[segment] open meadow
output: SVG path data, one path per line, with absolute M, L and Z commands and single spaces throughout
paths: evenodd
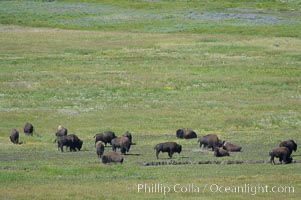
M 0 199 L 243 199 L 301 199 L 301 163 L 274 165 L 269 164 L 269 152 L 278 146 L 281 141 L 292 139 L 301 145 L 301 4 L 298 0 L 286 1 L 209 1 L 160 0 L 110 1 L 0 1 Z M 94 135 L 108 130 L 114 131 L 120 137 L 126 130 L 132 133 L 134 145 L 130 148 L 129 155 L 125 155 L 123 164 L 103 165 L 95 153 Z M 194 130 L 199 136 L 215 133 L 222 139 L 243 146 L 243 152 L 230 153 L 229 157 L 215 158 L 213 152 L 201 150 L 196 139 L 185 140 L 176 138 L 176 130 L 187 127 Z M 59 152 L 55 141 L 55 133 L 60 123 L 68 129 L 68 133 L 76 134 L 83 142 L 83 150 L 76 152 Z M 169 159 L 167 153 L 161 153 L 157 161 L 154 146 L 165 141 L 174 141 L 182 145 L 182 152 Z M 253 161 L 265 161 L 259 164 L 195 164 L 207 161 Z M 194 164 L 154 166 L 141 166 L 145 162 L 190 162 Z M 10 143 L 9 136 L 13 128 L 19 129 L 21 146 Z M 36 127 L 33 136 L 25 136 L 22 129 L 25 122 L 30 122 Z M 301 149 L 293 153 L 293 160 L 301 161 Z M 109 144 L 104 153 L 112 151 Z

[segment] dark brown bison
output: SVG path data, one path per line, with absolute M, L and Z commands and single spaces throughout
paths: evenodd
M 156 145 L 154 149 L 156 150 L 156 156 L 158 160 L 158 156 L 160 152 L 167 152 L 169 156 L 169 158 L 173 158 L 172 157 L 175 152 L 180 154 L 182 150 L 182 146 L 181 145 L 176 143 L 177 142 L 167 142 L 163 143 L 160 143 Z
M 194 131 L 187 128 L 183 128 L 185 129 L 178 129 L 176 132 L 176 137 L 182 139 L 188 139 L 197 138 L 197 135 Z
M 80 151 L 82 147 L 83 141 L 78 138 L 75 134 L 71 134 L 69 135 L 68 135 L 60 137 L 57 139 L 58 147 L 63 153 L 63 147 L 65 146 L 71 150 L 69 151 L 78 151 L 76 150 Z
M 279 147 L 287 147 L 289 149 L 290 153 L 291 154 L 294 150 L 296 153 L 297 147 L 297 145 L 295 141 L 293 140 L 286 140 L 288 141 L 284 141 L 279 144 Z
M 105 148 L 104 144 L 100 141 L 99 140 L 96 144 L 96 152 L 99 158 L 103 155 Z
M 25 124 L 23 130 L 26 136 L 27 135 L 33 135 L 34 130 L 34 126 L 30 123 L 28 122 L 26 123 Z
M 126 131 L 123 135 L 124 137 L 128 137 L 131 143 L 132 144 L 133 144 L 132 141 L 132 136 L 130 132 L 128 131 Z
M 116 138 L 116 137 L 115 133 L 111 131 L 106 131 L 108 132 L 99 133 L 94 136 L 95 140 L 95 146 L 97 142 L 98 141 L 102 141 L 105 145 L 106 147 L 107 143 L 110 143 L 111 144 L 112 139 Z
M 236 145 L 225 141 L 223 143 L 223 148 L 228 151 L 231 152 L 237 152 L 241 151 L 242 147 Z
M 211 148 L 212 150 L 213 151 L 215 147 L 222 147 L 223 145 L 223 141 L 222 141 L 218 138 L 216 134 L 210 134 L 203 136 L 199 138 L 198 142 L 200 143 L 200 147 Z
M 272 164 L 275 164 L 274 158 L 276 157 L 279 158 L 279 161 L 282 165 L 282 161 L 286 164 L 291 163 L 292 161 L 292 159 L 290 151 L 287 147 L 279 147 L 275 149 L 271 152 L 268 154 L 271 156 L 271 160 L 270 158 Z
M 10 136 L 10 141 L 15 144 L 19 144 L 19 133 L 17 129 L 12 129 Z
M 214 150 L 214 155 L 215 157 L 219 157 L 230 156 L 229 152 L 225 149 L 222 147 L 215 147 Z
M 57 132 L 55 134 L 57 138 L 59 137 L 66 136 L 68 134 L 68 130 L 64 127 L 61 125 L 59 125 L 58 128 Z
M 120 150 L 122 154 L 126 154 L 126 152 L 129 152 L 131 145 L 130 139 L 128 137 L 122 136 L 123 137 L 118 137 L 113 139 L 111 142 L 112 146 L 112 150 L 116 152 L 116 149 L 119 148 L 120 148 Z
M 110 152 L 106 154 L 101 157 L 102 161 L 102 163 L 106 164 L 109 163 L 121 163 L 122 165 L 124 158 L 122 156 L 115 152 Z

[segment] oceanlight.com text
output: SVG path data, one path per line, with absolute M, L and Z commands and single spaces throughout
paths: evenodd
M 220 184 L 213 183 L 209 184 L 182 184 L 176 183 L 172 184 L 164 183 L 139 183 L 128 187 L 129 192 L 146 193 L 151 193 L 156 194 L 160 193 L 164 195 L 168 195 L 170 193 L 211 193 L 228 194 L 233 193 L 251 195 L 255 195 L 261 193 L 272 193 L 270 194 L 285 193 L 291 194 L 295 193 L 295 187 L 286 185 L 274 185 L 272 186 L 264 184 L 250 184 L 248 183 L 240 185 L 230 185 L 228 186 Z

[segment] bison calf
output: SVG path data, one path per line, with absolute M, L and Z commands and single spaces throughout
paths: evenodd
M 122 156 L 115 152 L 111 152 L 109 153 L 108 153 L 104 155 L 101 157 L 102 161 L 102 163 L 106 164 L 109 163 L 121 163 L 122 165 L 124 158 Z
M 271 160 L 270 158 L 272 164 L 275 164 L 274 158 L 276 157 L 279 158 L 279 161 L 282 165 L 282 161 L 286 164 L 291 163 L 292 161 L 292 159 L 291 154 L 289 149 L 285 147 L 279 147 L 275 149 L 271 152 L 268 154 L 271 156 Z
M 12 129 L 10 136 L 10 141 L 15 144 L 19 144 L 19 133 L 17 129 Z
M 96 144 L 96 152 L 99 158 L 103 155 L 105 148 L 104 144 L 100 141 L 99 140 Z
M 197 138 L 197 135 L 194 131 L 187 128 L 183 128 L 185 129 L 178 129 L 176 132 L 176 137 L 182 139 L 188 139 Z
M 68 130 L 64 127 L 61 125 L 59 125 L 56 133 L 55 134 L 57 138 L 59 137 L 66 136 L 68 132 Z
M 169 156 L 169 158 L 172 158 L 173 154 L 176 152 L 180 154 L 182 150 L 182 146 L 178 144 L 175 142 L 167 142 L 163 143 L 160 143 L 156 145 L 154 149 L 156 150 L 156 156 L 158 160 L 158 156 L 160 152 L 167 152 Z

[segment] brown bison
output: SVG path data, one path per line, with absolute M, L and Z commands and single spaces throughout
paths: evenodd
M 25 124 L 23 130 L 26 136 L 27 135 L 33 135 L 34 130 L 34 126 L 30 123 L 28 122 L 26 123 Z
M 104 144 L 100 141 L 99 140 L 96 144 L 96 152 L 99 158 L 103 155 L 105 148 Z
M 197 138 L 197 135 L 194 131 L 187 128 L 183 128 L 185 129 L 178 129 L 176 132 L 176 137 L 182 139 L 188 139 Z
M 17 129 L 12 129 L 10 136 L 10 141 L 15 144 L 19 144 L 19 133 Z
M 110 143 L 111 145 L 111 141 L 115 138 L 116 138 L 116 137 L 115 133 L 111 131 L 106 131 L 108 132 L 99 133 L 94 136 L 95 140 L 95 146 L 98 141 L 102 141 L 105 145 L 106 147 L 107 143 Z
M 225 149 L 222 147 L 215 147 L 214 150 L 214 155 L 215 157 L 219 157 L 230 156 L 229 152 Z
M 78 151 L 76 150 L 80 151 L 82 147 L 83 141 L 78 138 L 75 134 L 72 134 L 64 136 L 58 138 L 57 141 L 58 145 L 58 149 L 61 149 L 62 153 L 63 151 L 63 147 L 65 146 L 71 150 L 69 151 Z
M 279 158 L 279 161 L 282 165 L 282 161 L 286 164 L 291 163 L 292 161 L 292 159 L 290 151 L 287 147 L 279 147 L 275 149 L 271 152 L 268 154 L 271 156 L 271 160 L 270 158 L 272 164 L 275 164 L 274 158 L 276 157 Z
M 122 156 L 115 152 L 110 152 L 106 154 L 101 157 L 102 161 L 103 164 L 112 163 L 121 163 L 122 165 L 124 158 Z
M 223 145 L 223 141 L 222 141 L 218 138 L 216 134 L 209 134 L 204 136 L 203 136 L 199 138 L 198 142 L 200 143 L 200 147 L 202 148 L 202 146 L 206 148 L 211 148 L 212 150 L 213 151 L 215 147 L 222 147 Z
M 130 132 L 128 131 L 126 131 L 123 135 L 124 137 L 128 137 L 131 143 L 132 144 L 133 144 L 132 141 L 132 136 Z
M 173 158 L 172 157 L 175 152 L 180 154 L 182 150 L 182 146 L 181 145 L 176 143 L 177 142 L 167 142 L 163 143 L 160 143 L 156 145 L 154 149 L 156 150 L 156 156 L 158 160 L 158 156 L 160 152 L 167 152 L 169 156 L 169 158 Z
M 237 152 L 241 151 L 242 147 L 236 145 L 225 141 L 223 143 L 223 148 L 228 151 L 231 152 Z
M 61 125 L 59 125 L 58 128 L 57 132 L 55 134 L 57 138 L 59 137 L 66 136 L 68 134 L 68 130 L 64 127 Z
M 131 145 L 130 139 L 128 137 L 122 136 L 123 137 L 118 137 L 113 139 L 111 142 L 112 146 L 112 150 L 116 152 L 116 149 L 119 148 L 120 148 L 120 150 L 122 154 L 126 154 L 126 152 L 129 152 Z
M 293 140 L 286 140 L 288 141 L 284 141 L 279 144 L 279 147 L 287 147 L 289 149 L 290 153 L 291 154 L 294 150 L 296 153 L 297 147 L 297 145 L 295 141 Z

